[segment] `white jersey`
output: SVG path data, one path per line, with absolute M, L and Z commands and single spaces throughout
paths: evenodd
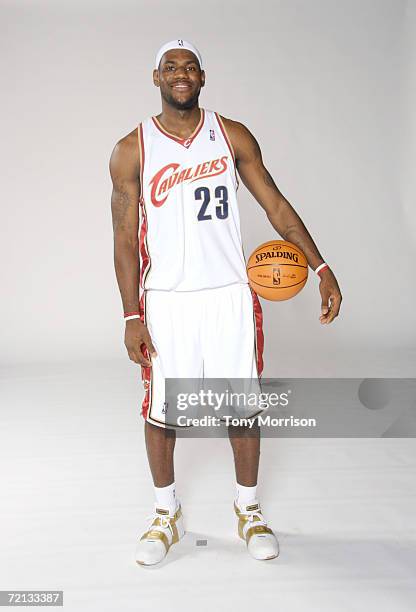
M 240 229 L 240 220 L 237 200 L 238 178 L 236 173 L 234 152 L 223 123 L 216 112 L 201 108 L 201 118 L 192 135 L 184 140 L 167 132 L 154 115 L 149 117 L 138 126 L 141 175 L 140 214 L 139 224 L 140 290 L 150 289 L 182 291 L 199 290 L 221 287 L 235 283 L 248 283 Z

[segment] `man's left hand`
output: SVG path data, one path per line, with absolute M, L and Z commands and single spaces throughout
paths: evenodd
M 321 280 L 319 286 L 322 300 L 321 307 L 321 316 L 319 317 L 321 324 L 330 324 L 338 315 L 342 299 L 341 292 L 334 274 L 329 268 L 328 268 L 321 273 Z

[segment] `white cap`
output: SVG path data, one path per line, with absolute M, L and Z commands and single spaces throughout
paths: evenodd
M 202 58 L 200 53 L 196 47 L 191 43 L 182 39 L 177 39 L 166 43 L 160 48 L 156 55 L 155 64 L 155 68 L 158 69 L 162 56 L 168 51 L 172 49 L 186 49 L 194 53 L 198 60 L 200 65 L 200 69 L 203 70 L 202 62 Z

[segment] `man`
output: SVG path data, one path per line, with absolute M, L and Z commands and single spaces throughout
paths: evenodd
M 297 245 L 307 257 L 308 264 L 320 274 L 321 311 L 320 322 L 329 325 L 338 314 L 342 298 L 335 276 L 323 259 L 299 216 L 280 192 L 264 165 L 258 142 L 245 126 L 199 106 L 198 101 L 205 79 L 201 55 L 191 43 L 178 39 L 162 45 L 156 56 L 153 82 L 161 91 L 162 113 L 147 119 L 117 143 L 111 155 L 110 170 L 113 183 L 112 206 L 115 248 L 115 268 L 126 320 L 125 343 L 130 359 L 141 366 L 145 392 L 142 411 L 145 422 L 146 447 L 154 484 L 156 502 L 150 523 L 137 544 L 136 561 L 144 566 L 160 562 L 169 550 L 184 534 L 181 504 L 176 497 L 173 459 L 176 433 L 164 395 L 164 378 L 236 377 L 258 379 L 262 373 L 263 336 L 261 307 L 257 295 L 249 287 L 242 247 L 237 200 L 238 174 L 248 189 L 263 208 L 274 229 L 285 239 Z M 246 543 L 248 552 L 256 559 L 270 559 L 278 556 L 278 542 L 262 513 L 256 493 L 260 448 L 260 429 L 257 423 L 252 428 L 230 425 L 228 431 L 234 455 L 237 488 L 234 507 L 238 520 L 238 534 Z

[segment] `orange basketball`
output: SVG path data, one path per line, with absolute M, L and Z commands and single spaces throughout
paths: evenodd
M 292 243 L 282 240 L 274 240 L 261 244 L 250 256 L 247 263 L 247 271 L 250 284 L 252 288 L 259 296 L 272 301 L 281 301 L 289 299 L 299 293 L 306 283 L 308 275 L 308 262 L 302 251 Z

